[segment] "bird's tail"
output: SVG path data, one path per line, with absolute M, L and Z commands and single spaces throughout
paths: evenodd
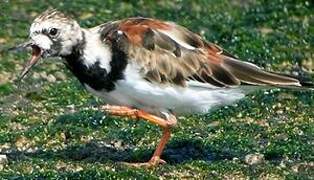
M 282 86 L 301 86 L 301 84 L 299 80 L 293 77 L 291 77 L 275 73 L 268 72 L 263 70 L 255 65 L 247 62 L 240 61 L 236 59 L 227 56 L 224 60 L 224 66 L 226 66 L 235 76 L 238 79 L 243 83 L 247 84 L 256 85 L 261 85 Z
M 291 77 L 289 78 L 297 79 L 301 85 L 301 86 L 307 88 L 305 87 L 310 88 L 314 88 L 314 82 L 309 76 L 304 74 L 302 75 L 294 75 L 279 73 L 273 73 L 281 76 Z
M 310 89 L 314 90 L 314 82 L 310 77 L 289 75 L 279 73 L 269 72 L 265 71 L 253 64 L 246 62 L 240 61 L 232 57 L 228 56 L 224 56 L 224 66 L 238 79 L 242 82 L 242 84 L 254 85 L 271 86 L 287 88 L 298 89 L 302 89 L 306 90 Z

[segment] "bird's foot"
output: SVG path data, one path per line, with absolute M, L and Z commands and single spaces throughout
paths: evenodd
M 166 164 L 166 161 L 162 159 L 161 160 L 159 156 L 155 156 L 151 158 L 148 162 L 142 163 L 122 163 L 125 165 L 130 167 L 141 168 L 152 168 L 157 166 L 160 165 Z

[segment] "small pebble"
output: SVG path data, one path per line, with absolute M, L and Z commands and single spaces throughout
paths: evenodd
M 56 78 L 56 79 L 61 81 L 66 80 L 66 75 L 64 73 L 60 72 L 55 72 L 54 74 Z
M 0 170 L 3 170 L 5 166 L 8 162 L 7 156 L 2 154 L 0 154 Z
M 46 72 L 44 70 L 43 72 L 39 73 L 41 78 L 46 79 L 48 78 L 46 77 L 48 77 Z
M 260 163 L 264 162 L 265 159 L 263 154 L 256 153 L 254 154 L 249 154 L 245 156 L 245 163 L 249 165 L 262 164 Z
M 3 164 L 1 165 L 6 164 L 8 163 L 8 161 L 7 156 L 3 154 L 0 154 L 0 164 Z
M 219 126 L 220 124 L 220 122 L 218 121 L 212 121 L 212 122 L 208 124 L 208 127 L 214 128 Z
M 49 74 L 46 79 L 47 79 L 47 81 L 52 83 L 55 82 L 56 82 L 56 80 L 55 76 L 54 76 L 51 74 Z
M 39 73 L 35 72 L 34 72 L 32 76 L 33 76 L 33 79 L 38 79 L 36 80 L 40 79 L 41 75 Z

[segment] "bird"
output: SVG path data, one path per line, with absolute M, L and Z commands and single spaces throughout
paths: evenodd
M 94 95 L 103 99 L 104 104 L 100 105 L 100 109 L 114 116 L 127 117 L 131 119 L 141 119 L 156 125 L 162 129 L 162 137 L 149 161 L 133 163 L 135 167 L 154 167 L 166 163 L 161 157 L 163 151 L 171 136 L 171 132 L 177 123 L 177 117 L 182 115 L 207 113 L 213 108 L 231 104 L 243 98 L 247 94 L 260 88 L 273 87 L 301 87 L 299 79 L 280 74 L 266 71 L 252 63 L 242 61 L 219 46 L 206 40 L 199 35 L 180 25 L 173 22 L 143 17 L 133 17 L 106 22 L 97 26 L 89 28 L 84 28 L 73 18 L 56 9 L 48 9 L 34 19 L 29 30 L 29 40 L 15 47 L 15 49 L 31 49 L 32 53 L 30 60 L 26 62 L 20 76 L 22 80 L 39 61 L 48 57 L 60 57 L 65 65 L 79 81 L 85 89 Z

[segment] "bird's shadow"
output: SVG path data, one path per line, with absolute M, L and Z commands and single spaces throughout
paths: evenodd
M 14 151 L 5 154 L 11 159 L 14 160 L 21 160 L 29 158 L 38 158 L 46 160 L 60 160 L 79 161 L 83 161 L 91 163 L 97 162 L 101 163 L 112 162 L 145 162 L 149 160 L 153 153 L 153 149 L 138 150 L 134 150 L 134 148 L 118 149 L 110 146 L 110 145 L 100 141 L 92 141 L 85 144 L 70 146 L 63 149 L 55 151 L 51 150 L 38 150 L 34 152 Z M 203 145 L 201 141 L 189 140 L 179 140 L 177 141 L 170 141 L 170 142 L 164 151 L 161 157 L 163 159 L 169 164 L 173 165 L 175 164 L 179 164 L 190 161 L 199 160 L 210 162 L 229 159 L 233 158 L 232 154 L 211 151 L 211 148 Z
M 61 159 L 63 160 L 93 162 L 98 162 L 102 163 L 109 162 L 144 162 L 149 160 L 152 155 L 154 150 L 153 147 L 149 149 L 138 148 L 134 145 L 117 145 L 114 143 L 121 143 L 121 141 L 96 140 L 92 140 L 84 144 L 67 145 L 65 148 L 58 150 L 42 150 L 40 149 L 33 152 L 26 152 L 14 150 L 9 153 L 6 153 L 10 159 L 21 160 L 27 158 L 39 158 L 47 160 L 57 160 Z M 221 152 L 213 151 L 210 145 L 205 145 L 201 140 L 192 138 L 190 139 L 171 139 L 163 153 L 161 158 L 165 160 L 170 164 L 178 164 L 194 160 L 213 161 L 231 159 L 235 156 L 227 152 Z M 58 117 L 52 126 L 52 128 L 56 129 L 65 125 L 78 126 L 87 126 L 93 128 L 96 130 L 101 128 L 101 126 L 108 125 L 110 122 L 103 123 L 103 113 L 97 111 L 96 113 L 87 114 L 84 112 L 86 116 L 82 116 L 82 112 L 65 114 Z

